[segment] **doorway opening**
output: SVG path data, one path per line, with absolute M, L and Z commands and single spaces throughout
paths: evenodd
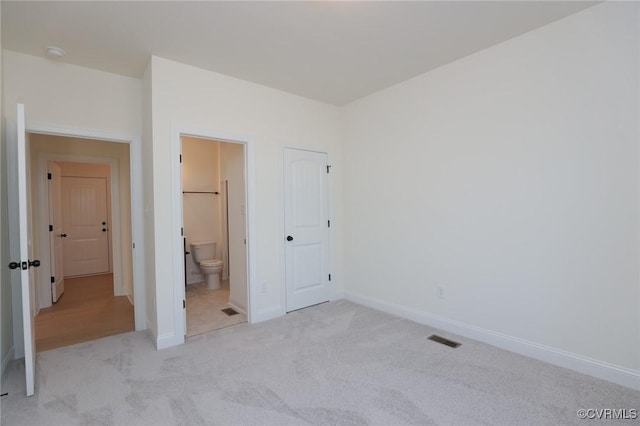
M 30 138 L 32 216 L 34 249 L 43 263 L 36 276 L 36 295 L 35 340 L 37 352 L 135 330 L 135 322 L 131 212 L 131 186 L 129 145 L 115 142 L 31 133 Z
M 186 316 L 185 336 L 189 337 L 247 321 L 248 295 L 247 219 L 246 208 L 247 191 L 246 184 L 246 148 L 244 144 L 182 135 L 180 139 L 182 156 L 181 171 L 183 245 L 184 249 L 184 276 Z

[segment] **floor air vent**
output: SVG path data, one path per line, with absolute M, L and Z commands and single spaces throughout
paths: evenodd
M 221 310 L 221 311 L 227 315 L 230 316 L 238 314 L 239 313 L 232 308 L 225 308 Z
M 441 344 L 454 348 L 461 346 L 461 343 L 456 342 L 442 337 L 437 335 L 432 335 L 428 337 L 428 339 Z

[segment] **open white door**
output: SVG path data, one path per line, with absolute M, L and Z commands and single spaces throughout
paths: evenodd
M 285 260 L 286 308 L 287 312 L 328 301 L 330 293 L 329 256 L 329 244 L 328 171 L 327 154 L 323 153 L 287 148 L 284 153 L 284 159 L 285 243 Z
M 9 214 L 17 217 L 18 229 L 18 239 L 11 244 L 18 244 L 20 248 L 13 253 L 19 253 L 20 258 L 11 262 L 9 268 L 16 270 L 12 274 L 12 279 L 20 280 L 20 288 L 24 342 L 26 389 L 27 396 L 34 396 L 35 386 L 35 339 L 34 326 L 35 304 L 35 290 L 33 280 L 33 273 L 31 267 L 37 267 L 41 264 L 39 260 L 31 260 L 31 235 L 29 215 L 29 207 L 27 161 L 27 139 L 25 123 L 25 112 L 24 105 L 18 104 L 17 109 L 16 134 L 9 134 L 9 142 L 15 145 L 17 160 L 8 157 L 8 161 L 16 161 L 17 169 L 17 177 L 18 201 L 17 209 L 9 208 Z
M 62 179 L 60 166 L 56 162 L 49 161 L 48 166 L 48 178 L 49 186 L 48 190 L 49 200 L 49 216 L 50 220 L 49 233 L 51 280 L 51 295 L 53 304 L 57 301 L 64 291 L 63 256 L 63 240 L 67 235 L 63 233 L 62 220 Z

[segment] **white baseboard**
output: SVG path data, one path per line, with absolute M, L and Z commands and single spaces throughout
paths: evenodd
M 640 372 L 593 359 L 544 345 L 500 333 L 472 325 L 459 322 L 418 310 L 395 304 L 370 298 L 362 295 L 349 292 L 345 292 L 345 299 L 378 310 L 429 326 L 453 333 L 476 340 L 513 352 L 614 383 L 640 391 Z
M 284 307 L 280 306 L 261 310 L 251 316 L 251 323 L 257 323 L 277 318 L 285 315 Z
M 15 350 L 13 346 L 11 346 L 5 357 L 2 360 L 0 372 L 0 383 L 5 383 L 8 365 L 15 357 Z
M 185 336 L 176 335 L 175 333 L 166 333 L 161 335 L 157 336 L 155 343 L 156 349 L 160 350 L 175 346 L 181 345 L 185 343 Z
M 333 301 L 342 299 L 346 298 L 345 295 L 344 291 L 340 290 L 341 291 L 335 291 L 331 294 L 330 299 L 330 301 Z
M 246 315 L 247 311 L 246 310 L 241 304 L 235 302 L 230 299 L 229 298 L 228 305 L 238 312 L 242 313 Z

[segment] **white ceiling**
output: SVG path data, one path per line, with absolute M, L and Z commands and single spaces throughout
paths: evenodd
M 2 0 L 2 48 L 44 57 L 47 45 L 59 46 L 68 52 L 63 61 L 83 66 L 135 77 L 141 77 L 151 54 L 333 104 L 341 105 L 531 30 L 591 6 L 594 2 L 569 1 L 527 2 L 502 1 L 386 2 L 298 2 L 128 1 L 49 1 L 39 2 Z

